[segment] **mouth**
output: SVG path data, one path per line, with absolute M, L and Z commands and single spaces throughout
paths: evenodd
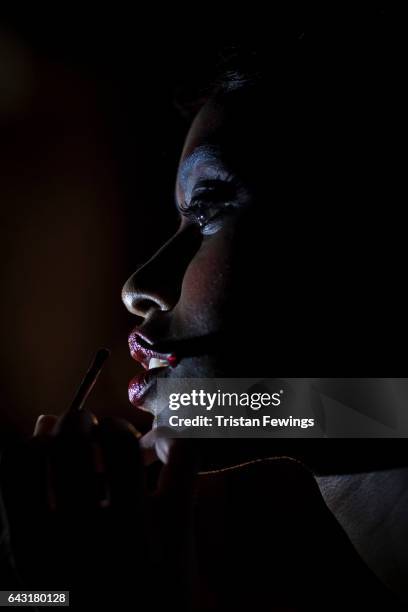
M 128 388 L 129 399 L 132 404 L 138 408 L 142 408 L 147 395 L 152 389 L 155 384 L 158 377 L 168 375 L 167 369 L 176 367 L 178 360 L 173 352 L 166 353 L 155 350 L 152 342 L 145 337 L 141 336 L 140 332 L 132 332 L 128 340 L 131 356 L 136 361 L 143 367 L 144 371 L 132 378 L 129 383 Z
M 153 342 L 146 336 L 141 333 L 139 329 L 135 329 L 129 336 L 128 341 L 131 355 L 133 359 L 143 366 L 144 371 L 133 378 L 129 383 L 128 390 L 130 402 L 136 407 L 149 410 L 143 406 L 147 393 L 151 391 L 159 377 L 167 377 L 170 373 L 169 368 L 176 368 L 182 359 L 212 354 L 222 350 L 225 343 L 220 332 L 211 333 L 203 336 L 196 336 L 170 341 Z

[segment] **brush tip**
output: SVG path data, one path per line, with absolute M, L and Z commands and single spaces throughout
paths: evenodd
M 102 365 L 109 357 L 111 353 L 111 352 L 108 348 L 102 347 L 96 352 L 94 363 L 100 365 Z

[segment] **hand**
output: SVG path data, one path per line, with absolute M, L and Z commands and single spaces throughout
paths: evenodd
M 175 596 L 177 605 L 183 607 L 182 596 L 188 597 L 190 581 L 191 495 L 195 472 L 191 446 L 186 439 L 172 446 L 158 434 L 149 436 L 150 442 L 144 446 L 144 457 L 155 458 L 157 445 L 161 457 L 165 446 L 167 462 L 161 470 L 157 488 L 151 493 L 146 488 L 146 475 L 139 443 L 140 436 L 129 423 L 113 419 L 107 419 L 98 423 L 94 415 L 84 412 L 59 418 L 44 415 L 37 422 L 34 436 L 28 443 L 8 450 L 3 457 L 0 471 L 3 502 L 16 570 L 22 589 L 72 589 L 71 598 L 79 604 L 111 601 L 115 606 L 121 601 L 127 605 L 135 597 L 140 605 L 151 605 L 151 597 L 158 603 L 162 597 L 168 604 Z

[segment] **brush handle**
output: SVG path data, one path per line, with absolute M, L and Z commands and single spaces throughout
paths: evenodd
M 97 352 L 76 393 L 73 401 L 68 411 L 70 413 L 81 412 L 86 400 L 94 386 L 104 364 L 107 359 L 110 355 L 110 351 L 105 348 L 101 348 Z

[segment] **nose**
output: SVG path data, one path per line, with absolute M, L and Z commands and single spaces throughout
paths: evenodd
M 163 311 L 168 311 L 174 308 L 180 298 L 183 280 L 186 269 L 200 246 L 202 237 L 198 227 L 191 225 L 180 230 L 166 243 L 159 249 L 155 255 L 133 273 L 125 283 L 122 290 L 122 300 L 128 311 L 144 319 L 151 316 L 152 312 Z

